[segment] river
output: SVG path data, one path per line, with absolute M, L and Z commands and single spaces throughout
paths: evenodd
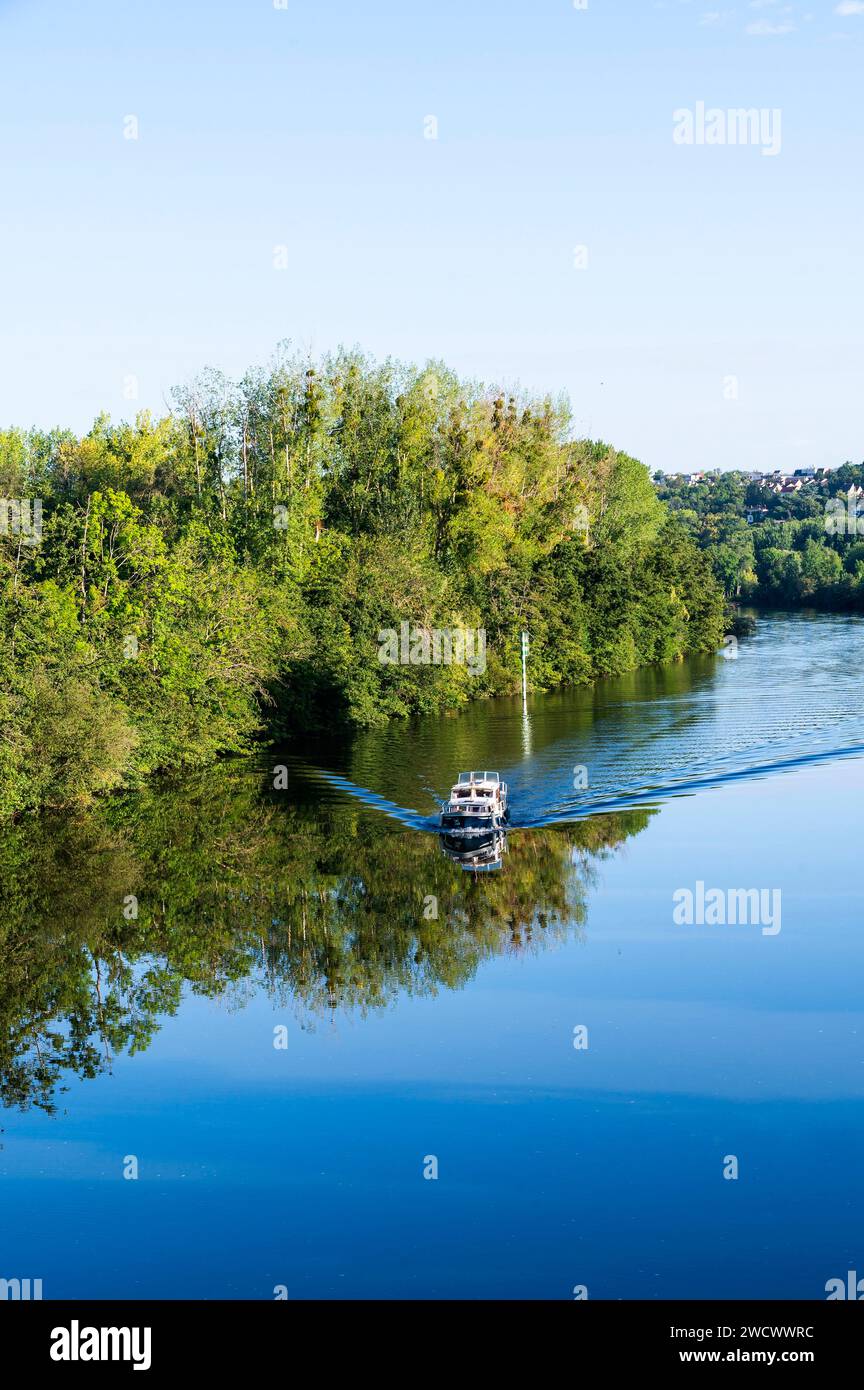
M 236 760 L 71 815 L 31 818 L 0 833 L 0 1083 L 2 1087 L 0 1277 L 42 1279 L 45 1298 L 824 1298 L 826 1281 L 864 1268 L 860 1181 L 864 1151 L 864 956 L 856 812 L 864 790 L 861 684 L 864 619 L 840 616 L 768 615 L 730 652 L 563 693 L 478 704 L 460 713 Z M 434 811 L 459 769 L 496 768 L 510 784 L 513 824 L 486 872 L 465 871 L 434 833 Z M 725 907 L 719 922 L 697 908 L 714 889 Z

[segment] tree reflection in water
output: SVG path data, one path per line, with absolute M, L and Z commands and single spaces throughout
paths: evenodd
M 266 990 L 277 1004 L 292 1006 L 306 1027 L 336 1009 L 364 1012 L 381 1008 L 402 993 L 429 995 L 470 981 L 482 960 L 500 953 L 536 950 L 583 928 L 586 900 L 599 861 L 647 824 L 650 810 L 600 817 L 553 829 L 511 832 L 497 873 L 465 872 L 433 835 L 404 830 L 353 802 L 277 799 L 246 764 L 227 763 L 176 786 L 156 786 L 74 817 L 35 817 L 0 831 L 0 1093 L 5 1106 L 53 1110 L 69 1073 L 88 1078 L 110 1069 L 112 1056 L 146 1050 L 163 1017 L 178 1011 L 184 992 L 243 1001 L 251 990 Z

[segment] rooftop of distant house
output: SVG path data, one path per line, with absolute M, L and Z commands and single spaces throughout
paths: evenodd
M 833 466 L 815 466 L 786 471 L 778 469 L 768 472 L 757 470 L 733 470 L 749 482 L 758 484 L 775 493 L 794 493 L 811 486 L 827 486 L 830 475 L 834 470 Z M 729 475 L 720 470 L 711 471 L 679 472 L 662 475 L 665 481 L 678 481 L 693 486 L 704 483 L 710 486 Z

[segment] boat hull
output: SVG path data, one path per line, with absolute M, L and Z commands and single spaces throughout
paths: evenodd
M 486 771 L 482 772 L 461 772 L 457 782 L 452 788 L 449 800 L 441 806 L 439 826 L 442 833 L 454 836 L 474 837 L 492 834 L 505 828 L 508 818 L 507 785 L 501 782 L 499 773 Z
M 486 816 L 442 812 L 440 819 L 440 829 L 450 835 L 470 836 L 487 835 L 505 827 L 505 814 L 496 813 Z

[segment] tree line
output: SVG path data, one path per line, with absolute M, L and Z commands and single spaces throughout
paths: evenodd
M 735 470 L 691 485 L 680 479 L 656 475 L 658 494 L 708 557 L 716 577 L 728 598 L 774 607 L 793 608 L 806 606 L 837 611 L 864 611 L 864 498 L 854 490 L 864 487 L 864 465 L 846 464 L 830 472 L 826 486 L 805 488 L 795 493 L 779 493 Z
M 342 350 L 315 362 L 282 348 L 270 365 L 233 382 L 213 370 L 176 392 L 167 415 L 117 423 L 101 416 L 83 438 L 63 429 L 0 431 L 0 625 L 0 816 L 86 801 L 101 791 L 140 784 L 153 771 L 198 766 L 251 747 L 255 740 L 451 709 L 473 698 L 507 693 L 519 687 L 519 630 L 531 630 L 531 685 L 540 691 L 716 648 L 723 633 L 723 599 L 708 562 L 656 493 L 645 467 L 603 443 L 574 439 L 566 401 L 502 393 L 460 380 L 440 362 L 418 368 Z M 483 630 L 483 672 L 463 664 L 381 663 L 379 633 L 405 622 L 421 628 Z

